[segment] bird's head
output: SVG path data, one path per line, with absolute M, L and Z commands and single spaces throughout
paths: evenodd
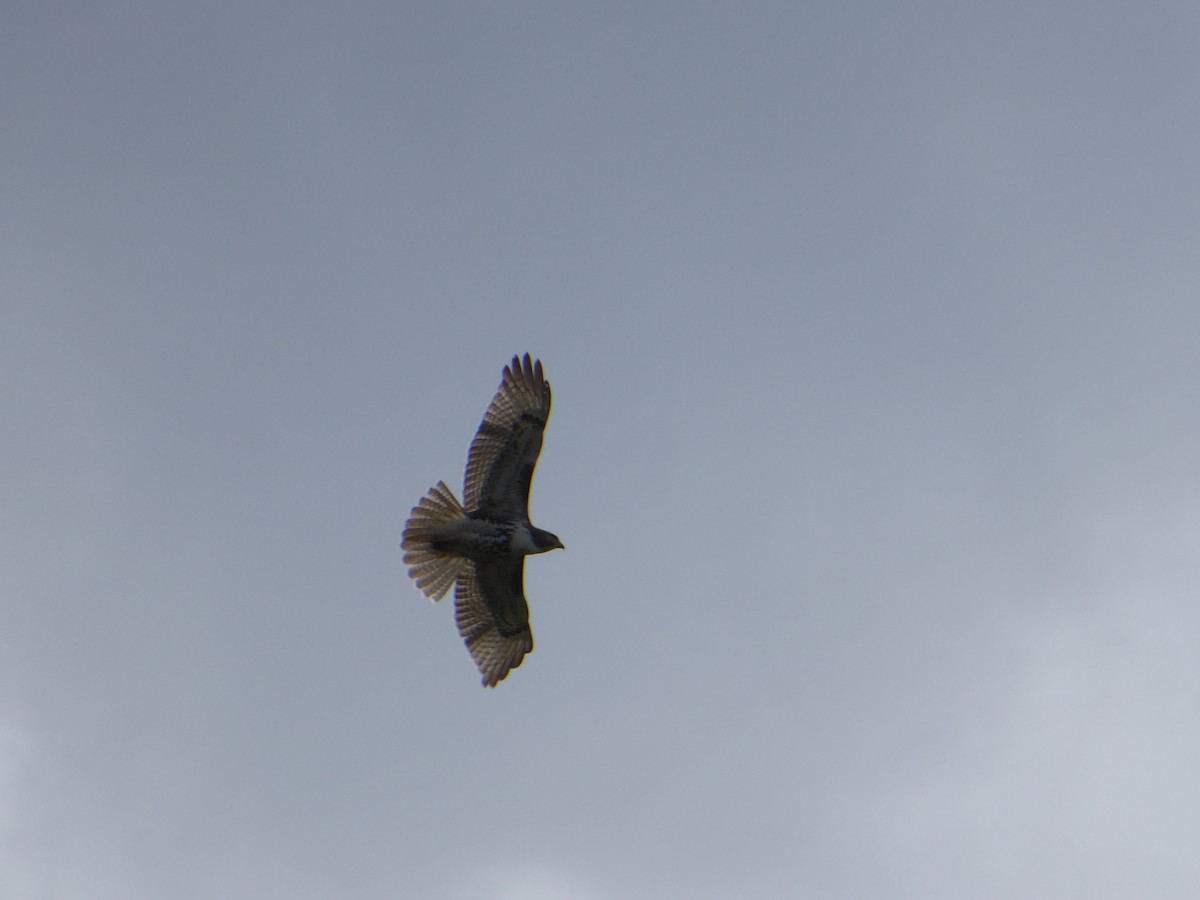
M 547 531 L 533 527 L 530 532 L 538 553 L 546 552 L 555 549 L 565 549 L 565 547 L 559 538 L 555 535 Z

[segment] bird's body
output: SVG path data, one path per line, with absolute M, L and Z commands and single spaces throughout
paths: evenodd
M 457 625 L 488 687 L 494 686 L 534 648 L 523 586 L 523 557 L 564 547 L 556 536 L 529 523 L 528 495 L 551 405 L 551 391 L 540 364 L 526 354 L 523 360 L 514 357 L 474 439 L 469 452 L 464 487 L 465 507 L 441 481 L 413 509 L 402 542 L 409 574 L 423 593 L 435 602 L 455 587 Z
M 534 540 L 534 529 L 528 521 L 515 516 L 487 516 L 469 513 L 464 517 L 448 525 L 432 543 L 433 549 L 478 562 L 486 562 L 504 558 L 528 555 L 545 551 Z

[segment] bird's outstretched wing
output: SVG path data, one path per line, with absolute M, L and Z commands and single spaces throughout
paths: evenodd
M 542 436 L 551 409 L 551 387 L 544 377 L 541 361 L 532 362 L 529 353 L 522 360 L 515 356 L 504 371 L 502 381 L 471 444 L 465 478 L 464 505 L 468 512 L 489 511 L 527 515 L 530 485 L 542 444 Z
M 459 631 L 482 675 L 484 686 L 494 687 L 533 650 L 533 638 L 529 623 L 528 607 L 523 592 L 523 556 L 492 561 L 468 563 L 459 575 L 456 590 L 456 618 Z

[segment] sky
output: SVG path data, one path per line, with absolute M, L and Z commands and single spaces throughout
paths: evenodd
M 1200 715 L 1200 420 L 1200 14 L 1193 3 L 533 3 L 16 2 L 4 6 L 0 61 L 0 900 L 313 900 L 334 897 L 458 900 L 1192 898 L 1200 888 Z M 567 545 L 525 565 L 537 650 L 495 690 L 484 689 L 454 626 L 452 601 L 429 604 L 407 579 L 398 542 L 410 508 L 439 478 L 459 489 L 467 448 L 507 360 L 527 351 L 543 360 L 556 399 L 532 493 L 532 519 Z

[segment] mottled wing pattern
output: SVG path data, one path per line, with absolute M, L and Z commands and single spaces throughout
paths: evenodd
M 511 364 L 505 368 L 501 384 L 487 411 L 470 448 L 464 486 L 464 505 L 468 512 L 487 511 L 527 514 L 530 485 L 542 443 L 542 436 L 551 409 L 551 387 L 545 379 L 540 361 L 533 362 L 527 353 L 522 360 L 514 356 Z
M 530 629 L 528 608 L 523 592 L 523 557 L 471 563 L 464 567 L 458 578 L 456 589 L 456 618 L 459 631 L 482 675 L 484 686 L 494 687 L 533 650 L 533 637 Z

